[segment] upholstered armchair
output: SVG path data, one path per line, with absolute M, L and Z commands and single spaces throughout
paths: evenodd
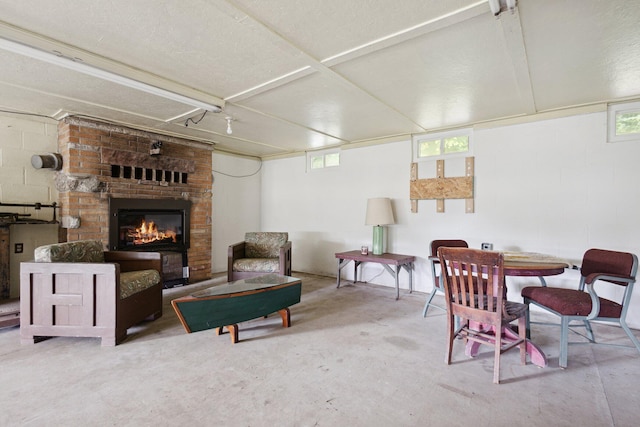
M 631 340 L 635 348 L 640 352 L 640 342 L 626 323 L 626 316 L 631 304 L 631 298 L 638 268 L 638 257 L 631 253 L 592 248 L 586 251 L 582 260 L 580 280 L 577 289 L 542 286 L 531 286 L 523 288 L 521 292 L 525 305 L 534 304 L 560 317 L 560 337 L 559 366 L 566 369 L 568 362 L 568 345 L 573 343 L 569 338 L 569 330 L 585 338 L 591 343 L 597 343 L 590 322 L 594 321 L 619 325 Z M 607 289 L 610 293 L 611 300 L 600 295 Z M 576 331 L 576 327 L 584 327 L 586 335 Z M 527 319 L 527 331 L 531 322 Z
M 430 246 L 431 253 L 428 259 L 431 269 L 434 286 L 427 300 L 423 309 L 423 317 L 426 317 L 428 309 L 432 304 L 432 301 L 437 291 L 444 293 L 444 287 L 441 280 L 441 275 L 435 270 L 440 270 L 440 262 L 438 256 L 438 249 L 441 247 L 457 247 L 468 248 L 468 243 L 464 240 L 457 239 L 453 240 L 435 240 L 431 241 Z M 445 310 L 447 309 L 434 304 L 433 306 L 441 310 Z
M 35 261 L 21 263 L 20 278 L 20 334 L 22 343 L 34 343 L 37 337 L 69 336 L 78 337 L 101 337 L 103 346 L 114 346 L 126 338 L 128 328 L 146 319 L 154 320 L 162 315 L 162 254 L 154 252 L 103 251 L 102 241 L 86 240 L 42 246 L 35 249 Z
M 288 233 L 284 232 L 247 232 L 245 235 L 245 240 L 229 246 L 228 251 L 228 282 L 271 273 L 291 276 L 291 267 L 292 245 L 288 238 Z

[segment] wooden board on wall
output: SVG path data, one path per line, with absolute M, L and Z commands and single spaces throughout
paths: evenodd
M 463 177 L 441 178 L 421 179 L 410 182 L 410 199 L 465 199 L 473 197 L 473 177 L 468 177 Z
M 436 165 L 436 178 L 428 179 L 418 179 L 418 167 L 417 163 L 411 163 L 410 180 L 410 189 L 411 213 L 417 213 L 417 200 L 436 199 L 436 210 L 439 214 L 444 212 L 444 205 L 445 199 L 465 199 L 465 213 L 474 213 L 474 157 L 467 157 L 465 160 L 465 177 L 458 177 L 446 178 L 444 171 L 444 160 L 438 159 Z

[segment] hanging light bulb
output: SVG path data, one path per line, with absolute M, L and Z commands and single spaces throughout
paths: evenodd
M 233 132 L 231 125 L 232 118 L 230 117 L 226 117 L 227 122 L 227 126 L 226 133 L 229 135 L 231 135 Z

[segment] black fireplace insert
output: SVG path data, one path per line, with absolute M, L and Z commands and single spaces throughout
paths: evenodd
M 133 199 L 111 198 L 109 202 L 110 219 L 109 228 L 109 249 L 114 250 L 159 251 L 169 251 L 186 252 L 189 247 L 190 215 L 191 202 L 185 200 L 163 199 Z

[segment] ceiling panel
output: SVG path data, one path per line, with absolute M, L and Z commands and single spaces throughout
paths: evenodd
M 598 101 L 629 97 L 637 97 L 640 93 L 640 3 L 636 1 L 613 1 L 559 2 L 551 0 L 540 0 L 536 2 L 521 2 L 522 27 L 527 46 L 532 82 L 538 108 L 543 110 Z
M 347 142 L 382 136 L 387 136 L 420 131 L 419 127 L 378 100 L 374 99 L 351 84 L 337 77 L 320 73 L 316 73 L 278 88 L 241 101 L 239 105 L 263 111 L 316 130 Z
M 401 0 L 325 0 L 321 1 L 313 0 L 236 0 L 232 2 L 241 6 L 249 15 L 256 16 L 317 60 L 321 60 L 375 40 L 437 18 L 476 3 L 476 0 Z
M 119 0 L 92 2 L 77 0 L 54 1 L 46 0 L 36 0 L 27 2 L 2 1 L 2 19 L 27 30 L 166 78 L 220 97 L 226 97 L 274 78 L 305 65 L 302 59 L 285 43 L 223 1 L 197 1 L 161 2 L 154 0 Z
M 378 51 L 338 65 L 333 69 L 351 81 L 355 81 L 368 92 L 381 99 L 426 129 L 457 125 L 523 113 L 524 108 L 502 36 L 501 24 L 494 18 L 487 14 L 408 41 L 402 44 Z M 475 34 L 471 40 L 468 36 L 469 32 Z

